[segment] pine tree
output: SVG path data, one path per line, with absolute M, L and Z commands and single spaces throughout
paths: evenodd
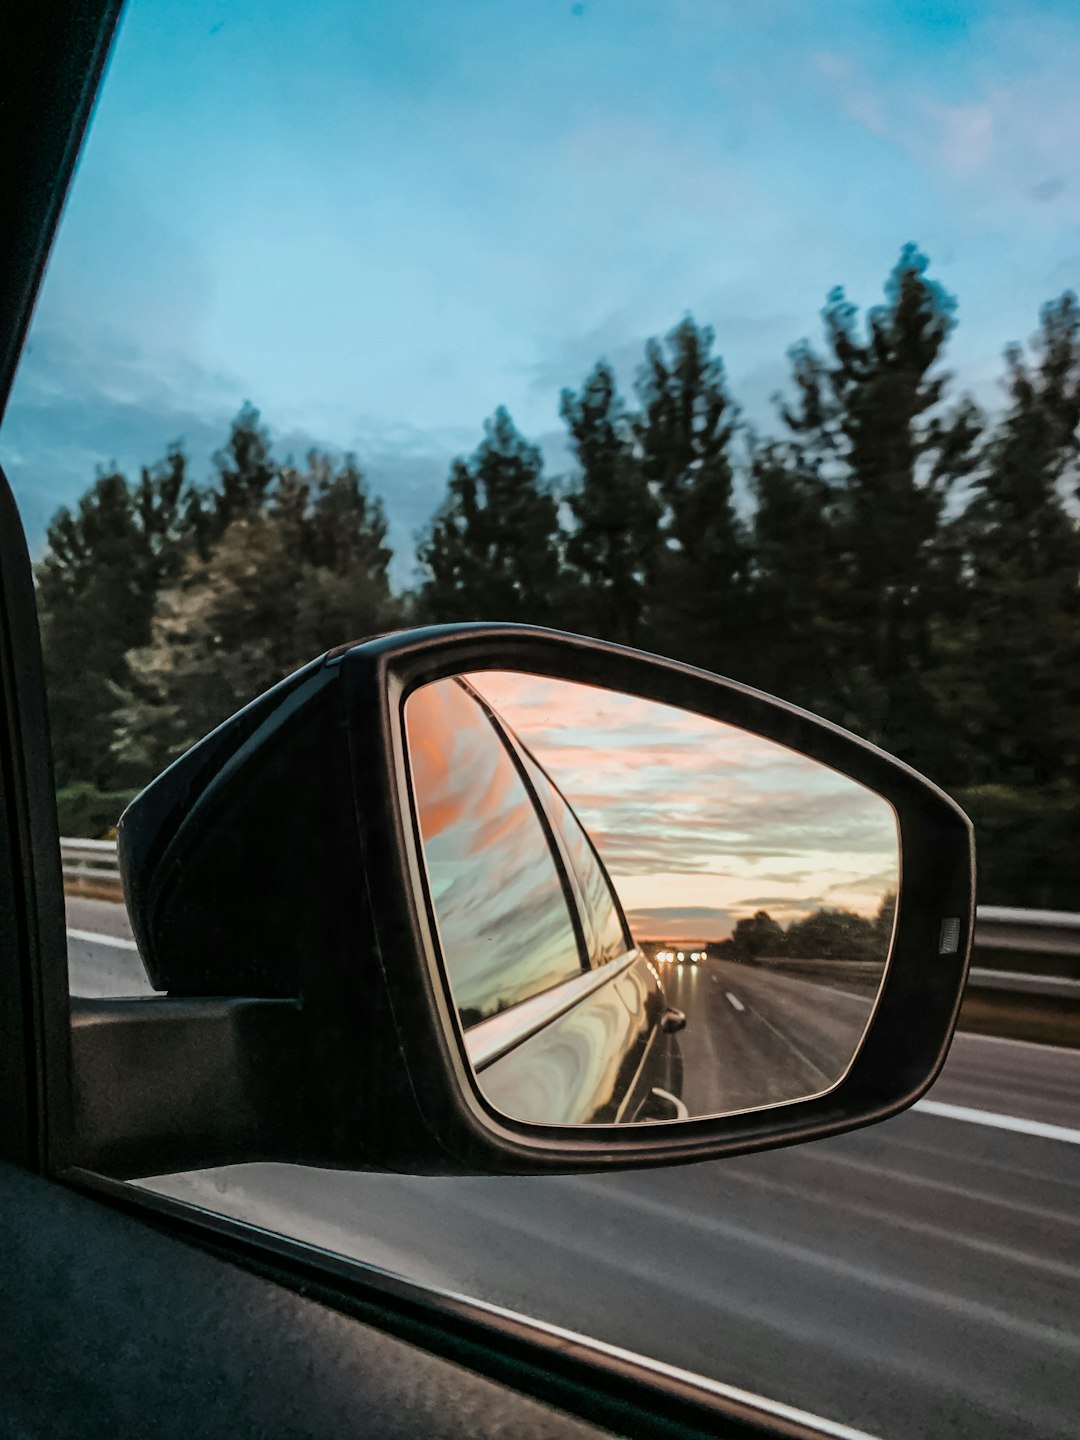
M 745 526 L 735 510 L 732 447 L 737 413 L 728 393 L 722 362 L 712 352 L 714 333 L 687 317 L 662 342 L 651 340 L 635 387 L 642 408 L 635 425 L 645 480 L 662 507 L 661 542 L 652 593 L 653 641 L 658 647 L 694 663 L 734 675 L 743 673 L 747 649 L 749 552 Z
M 564 389 L 559 410 L 569 430 L 579 473 L 566 499 L 573 523 L 566 544 L 566 556 L 576 593 L 576 629 L 625 644 L 639 644 L 647 630 L 646 603 L 655 574 L 659 542 L 660 505 L 647 483 L 641 458 L 636 451 L 633 424 L 618 394 L 613 370 L 605 361 L 598 362 L 578 393 Z
M 371 498 L 353 458 L 336 467 L 329 456 L 312 451 L 304 473 L 287 466 L 279 470 L 264 506 L 230 520 L 206 558 L 192 552 L 177 584 L 161 592 L 147 643 L 128 656 L 131 681 L 114 716 L 113 751 L 147 778 L 247 702 L 326 649 L 394 627 L 399 615 L 386 577 L 391 552 L 385 544 L 386 525 L 380 501 Z
M 208 485 L 190 488 L 186 495 L 185 521 L 204 560 L 232 520 L 257 515 L 267 506 L 280 470 L 272 456 L 270 437 L 257 408 L 246 402 L 233 421 L 227 443 L 214 455 L 215 473 Z
M 1067 293 L 1044 308 L 1030 361 L 1015 344 L 1006 350 L 1008 408 L 987 445 L 969 504 L 957 527 L 967 552 L 966 609 L 952 654 L 947 696 L 966 768 L 966 780 L 1044 788 L 1080 784 L 1080 531 L 1065 502 L 1076 484 L 1080 439 L 1080 307 L 1074 295 Z
M 126 652 L 147 642 L 157 591 L 179 573 L 189 543 L 181 509 L 186 483 L 186 459 L 179 447 L 173 447 L 158 465 L 143 468 L 135 487 L 116 470 L 99 476 L 73 511 L 62 507 L 48 527 L 46 554 L 35 570 L 48 686 L 55 769 L 60 786 L 80 780 L 106 790 L 127 783 L 110 748 L 111 718 L 118 688 L 128 683 Z
M 552 624 L 560 607 L 562 580 L 561 535 L 556 501 L 543 483 L 541 452 L 522 438 L 505 408 L 500 407 L 485 425 L 485 438 L 470 460 L 458 459 L 452 466 L 446 501 L 418 545 L 418 558 L 425 574 L 418 601 L 423 615 L 432 622 L 490 619 Z
M 337 466 L 328 455 L 312 450 L 307 457 L 307 487 L 311 505 L 305 528 L 305 554 L 311 563 L 339 574 L 361 574 L 384 587 L 388 586 L 387 574 L 392 552 L 387 543 L 388 525 L 382 501 L 370 494 L 354 454 L 347 454 Z
M 924 673 L 933 662 L 933 622 L 949 561 L 939 549 L 945 505 L 952 488 L 971 474 L 977 460 L 981 418 L 971 402 L 948 403 L 949 373 L 936 369 L 955 322 L 955 301 L 927 275 L 928 262 L 913 245 L 906 245 L 887 284 L 885 304 L 870 311 L 861 335 L 858 313 L 839 288 L 831 292 L 824 313 L 827 355 L 822 359 L 805 342 L 792 352 L 796 402 L 781 410 L 786 425 L 828 493 L 827 509 L 836 531 L 835 613 L 827 617 L 834 630 L 834 674 L 845 676 L 844 691 L 827 710 L 908 758 L 918 758 L 920 734 L 935 727 Z
M 752 632 L 754 641 L 746 660 L 746 679 L 759 687 L 814 710 L 830 710 L 839 721 L 846 718 L 842 704 L 849 687 L 837 617 L 840 605 L 840 534 L 833 511 L 831 490 L 813 460 L 796 444 L 754 440 L 751 449 L 751 482 L 756 503 L 752 524 Z

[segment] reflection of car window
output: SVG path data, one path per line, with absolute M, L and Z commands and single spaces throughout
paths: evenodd
M 540 767 L 526 753 L 524 760 L 531 781 L 540 797 L 551 823 L 561 837 L 584 900 L 590 929 L 590 958 L 593 965 L 606 963 L 624 953 L 628 947 L 619 911 L 608 880 L 592 846 L 571 808 Z
M 405 713 L 414 788 L 432 897 L 452 989 L 463 1023 L 468 1026 L 542 991 L 581 970 L 581 958 L 568 903 L 546 832 L 513 760 L 481 706 L 454 680 L 427 684 L 408 698 Z

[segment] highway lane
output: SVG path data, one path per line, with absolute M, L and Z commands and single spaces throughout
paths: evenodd
M 66 901 L 68 939 L 69 990 L 73 994 L 89 998 L 147 995 L 154 994 L 135 944 L 125 908 L 120 904 L 91 898 L 67 896 Z
M 680 1169 L 617 1176 L 462 1180 L 335 1174 L 272 1166 L 248 1166 L 152 1182 L 168 1193 L 450 1290 L 481 1297 L 896 1440 L 943 1436 L 1075 1439 L 1080 1392 L 1080 1147 L 922 1115 L 909 1114 L 867 1131 L 780 1152 Z
M 687 1015 L 687 1024 L 679 1039 L 684 1065 L 683 1098 L 691 1115 L 713 1114 L 808 1096 L 828 1088 L 843 1074 L 856 1050 L 871 1011 L 876 987 L 866 986 L 861 995 L 824 981 L 792 976 L 732 962 L 712 960 L 698 965 L 659 966 L 667 1000 Z
M 279 1166 L 242 1166 L 150 1182 L 169 1193 L 434 1284 L 514 1308 L 897 1440 L 919 1437 L 1076 1437 L 1080 1423 L 1080 1145 L 911 1111 L 877 1127 L 794 1149 L 681 1169 L 598 1177 L 457 1180 L 340 1174 Z M 1080 1129 L 1080 1053 L 961 1035 L 931 1098 L 949 1104 Z

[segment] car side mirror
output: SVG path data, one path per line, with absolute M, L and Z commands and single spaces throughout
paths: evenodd
M 99 1114 L 99 1161 L 130 1174 L 189 1165 L 215 1115 L 216 1158 L 289 1160 L 324 1165 L 444 1173 L 577 1171 L 686 1162 L 828 1135 L 896 1113 L 925 1091 L 943 1063 L 958 1012 L 973 928 L 973 840 L 966 816 L 937 788 L 876 748 L 793 706 L 693 668 L 608 644 L 529 627 L 471 624 L 402 632 L 334 650 L 261 698 L 182 757 L 132 803 L 119 825 L 120 864 L 134 932 L 158 998 L 125 1002 L 128 1028 L 181 1006 L 189 1039 L 173 1028 L 142 1131 L 118 1141 Z M 230 1072 L 203 1108 L 189 1100 L 167 1124 L 169 1095 L 208 1093 L 207 1055 Z M 122 1028 L 113 1032 L 110 1064 L 124 1066 Z

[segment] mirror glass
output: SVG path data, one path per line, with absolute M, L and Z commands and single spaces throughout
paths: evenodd
M 890 949 L 899 872 L 898 827 L 890 804 L 853 780 L 771 741 L 693 713 L 592 686 L 521 673 L 483 672 L 428 683 L 407 696 L 404 713 L 411 791 L 442 964 L 480 1089 L 495 1109 L 517 1120 L 558 1125 L 656 1122 L 730 1113 L 818 1095 L 838 1083 L 857 1052 L 879 992 Z

